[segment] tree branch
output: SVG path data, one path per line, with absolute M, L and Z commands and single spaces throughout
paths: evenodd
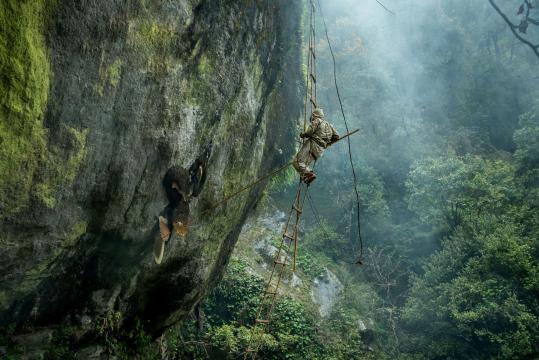
M 519 26 L 512 23 L 510 19 L 501 10 L 494 1 L 495 0 L 488 0 L 491 5 L 496 11 L 504 20 L 509 26 L 510 29 L 513 33 L 516 38 L 520 41 L 528 46 L 534 51 L 535 55 L 539 58 L 539 44 L 536 45 L 521 36 L 515 29 L 519 28 Z M 529 12 L 529 7 L 528 10 Z
M 393 15 L 395 15 L 395 13 L 386 7 L 383 3 L 378 0 L 375 0 L 380 6 L 388 12 Z

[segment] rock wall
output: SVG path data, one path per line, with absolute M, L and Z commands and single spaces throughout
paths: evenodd
M 302 5 L 300 1 L 134 0 L 39 0 L 28 2 L 8 0 L 0 5 L 1 34 L 2 90 L 10 95 L 2 99 L 0 115 L 1 168 L 0 182 L 0 324 L 14 324 L 19 331 L 27 327 L 49 327 L 59 323 L 85 324 L 114 312 L 119 314 L 125 327 L 136 320 L 154 335 L 183 318 L 220 278 L 247 214 L 261 196 L 263 183 L 217 209 L 211 208 L 219 199 L 290 159 L 293 152 L 297 120 L 300 116 L 302 84 L 300 62 Z M 172 165 L 187 167 L 212 144 L 204 190 L 191 204 L 190 232 L 185 239 L 175 236 L 168 243 L 163 264 L 156 266 L 152 256 L 153 240 L 158 235 L 156 219 L 167 203 L 162 184 L 163 176 Z

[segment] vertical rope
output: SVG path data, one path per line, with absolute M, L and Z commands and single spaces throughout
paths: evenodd
M 311 12 L 312 16 L 311 20 L 312 42 L 312 47 L 311 51 L 310 56 L 312 62 L 311 75 L 310 79 L 311 83 L 311 96 L 313 100 L 314 104 L 311 103 L 311 110 L 313 110 L 317 103 L 317 94 L 316 73 L 316 30 L 315 10 L 315 6 L 312 0 L 310 0 Z
M 309 5 L 309 33 L 307 55 L 307 65 L 306 80 L 305 84 L 306 88 L 305 96 L 304 109 L 304 118 L 303 131 L 307 131 L 307 120 L 312 112 L 313 109 L 311 100 L 312 98 L 312 79 L 311 79 L 313 63 L 314 63 L 312 55 L 312 48 L 314 44 L 312 27 L 313 25 L 314 15 L 313 11 L 314 7 L 312 1 L 310 0 Z M 308 114 L 308 107 L 311 110 Z
M 271 275 L 267 283 L 258 308 L 255 320 L 255 325 L 251 330 L 248 342 L 248 348 L 244 354 L 244 360 L 248 358 L 255 360 L 261 347 L 261 341 L 255 338 L 263 335 L 270 321 L 275 303 L 278 290 L 290 254 L 292 242 L 294 243 L 293 255 L 293 270 L 295 272 L 297 252 L 297 243 L 299 236 L 299 224 L 305 201 L 308 193 L 306 188 L 305 192 L 302 197 L 302 182 L 300 179 L 296 194 L 294 204 L 291 208 L 278 251 L 275 256 Z M 314 12 L 315 8 L 313 0 L 310 0 L 309 4 L 310 8 L 309 43 L 307 65 L 306 93 L 304 107 L 304 132 L 307 128 L 307 103 L 310 102 L 311 114 L 314 109 L 314 104 L 316 104 L 316 83 L 313 71 L 315 71 L 315 45 Z M 272 282 L 276 267 L 281 257 L 285 239 L 289 241 L 282 266 L 278 274 L 274 293 L 271 299 L 271 303 L 265 314 L 263 312 L 265 306 L 264 301 L 268 293 L 268 289 L 272 289 Z M 292 238 L 290 238 L 289 226 L 293 211 L 296 214 Z M 254 348 L 249 348 L 253 340 L 256 341 Z M 264 315 L 267 319 L 261 319 Z
M 351 147 L 351 141 L 348 136 L 347 141 L 348 145 L 349 159 L 354 180 L 354 188 L 356 199 L 356 204 L 358 233 L 358 237 L 360 248 L 359 255 L 356 263 L 361 264 L 363 255 L 363 241 L 361 233 L 360 208 L 360 199 L 358 190 L 357 185 L 357 177 L 353 161 Z M 337 77 L 336 60 L 328 33 L 327 26 L 325 19 L 323 15 L 322 8 L 319 0 L 317 0 L 321 18 L 322 18 L 324 26 L 326 39 L 329 47 L 333 62 L 333 72 L 334 82 L 338 99 L 340 106 L 341 111 L 347 132 L 349 132 L 349 129 L 340 94 Z

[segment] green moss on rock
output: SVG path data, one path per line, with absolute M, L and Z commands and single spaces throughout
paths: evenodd
M 0 211 L 4 216 L 16 212 L 22 208 L 28 200 L 34 174 L 46 151 L 46 131 L 43 127 L 43 114 L 47 102 L 51 73 L 43 31 L 47 11 L 52 5 L 52 1 L 44 0 L 25 1 L 5 0 L 0 7 L 0 66 L 2 73 L 0 80 L 0 157 Z
M 64 180 L 73 181 L 81 161 L 85 154 L 84 142 L 87 132 L 70 129 L 69 131 L 75 143 L 75 153 L 67 156 L 61 151 L 53 147 L 49 149 L 47 145 L 48 134 L 43 125 L 44 112 L 47 105 L 50 84 L 52 75 L 44 33 L 45 24 L 56 4 L 56 0 L 44 0 L 26 1 L 6 0 L 0 8 L 0 65 L 2 72 L 0 79 L 0 91 L 3 95 L 0 99 L 0 169 L 0 215 L 4 217 L 18 212 L 25 206 L 32 194 L 48 207 L 55 207 L 55 191 Z M 119 80 L 119 65 L 114 62 L 107 77 L 112 85 Z
M 117 59 L 109 65 L 104 67 L 101 63 L 99 70 L 99 81 L 97 85 L 96 83 L 95 89 L 99 96 L 103 96 L 106 87 L 109 86 L 116 87 L 120 81 L 122 65 L 122 59 Z
M 34 188 L 34 194 L 43 204 L 52 209 L 56 205 L 55 193 L 60 185 L 72 183 L 76 176 L 80 166 L 87 153 L 86 144 L 86 140 L 89 131 L 88 129 L 80 130 L 73 128 L 68 128 L 66 132 L 67 133 L 66 140 L 71 143 L 73 150 L 68 152 L 54 145 L 51 145 L 46 164 L 39 170 L 39 180 Z
M 74 245 L 79 238 L 86 233 L 88 224 L 86 221 L 82 221 L 75 223 L 75 224 L 69 232 L 65 236 L 63 245 L 67 247 L 70 246 Z
M 176 28 L 173 24 L 158 21 L 154 19 L 146 19 L 134 19 L 130 25 L 128 35 L 128 45 L 145 64 L 146 69 L 151 73 L 156 74 L 162 74 L 167 72 L 171 64 L 171 50 L 177 42 L 179 35 Z

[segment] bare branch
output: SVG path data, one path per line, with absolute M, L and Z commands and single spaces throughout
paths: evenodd
M 380 6 L 388 12 L 393 15 L 395 15 L 395 13 L 386 7 L 383 3 L 378 0 L 375 0 Z
M 508 24 L 510 29 L 518 40 L 530 47 L 534 52 L 537 57 L 539 57 L 539 44 L 534 44 L 523 37 L 518 33 L 516 29 L 518 29 L 520 25 L 513 24 L 507 16 L 497 5 L 494 0 L 488 0 L 491 5 L 496 11 L 504 20 Z M 527 8 L 526 21 L 530 20 L 528 17 L 530 10 L 530 5 L 526 2 L 528 4 Z

